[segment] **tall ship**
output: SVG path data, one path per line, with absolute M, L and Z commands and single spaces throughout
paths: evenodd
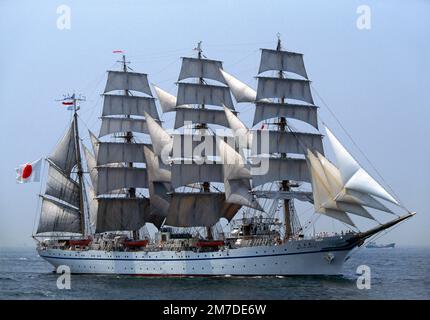
M 70 125 L 54 150 L 46 159 L 48 169 L 44 192 L 40 197 L 40 215 L 34 234 L 39 255 L 55 267 L 66 264 L 72 273 L 165 276 L 337 275 L 342 273 L 342 267 L 353 251 L 377 234 L 413 216 L 362 167 L 327 127 L 323 128 L 314 101 L 302 54 L 283 50 L 280 37 L 274 49 L 262 49 L 255 90 L 223 69 L 222 61 L 206 58 L 200 42 L 195 49 L 195 56 L 182 58 L 176 96 L 149 82 L 147 74 L 132 71 L 124 54 L 120 69 L 108 71 L 104 92 L 99 134 L 88 131 L 90 146 L 83 144 L 83 132 L 78 113 L 80 100 L 76 95 L 68 96 L 73 114 Z M 310 232 L 313 223 L 304 223 L 305 217 L 300 211 L 301 205 L 308 205 L 317 217 L 323 215 L 340 222 L 347 229 L 339 232 Z M 236 109 L 239 103 L 253 104 L 253 127 L 246 126 Z M 373 220 L 377 225 L 363 232 L 359 230 L 352 218 Z M 392 217 L 388 222 L 378 223 L 373 211 L 384 212 Z M 175 116 L 173 128 L 167 128 L 162 121 L 167 112 Z M 323 137 L 331 147 L 335 162 L 326 158 Z

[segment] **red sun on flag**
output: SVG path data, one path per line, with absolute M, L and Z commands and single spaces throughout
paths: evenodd
M 25 179 L 29 178 L 33 170 L 32 165 L 28 163 L 24 166 L 22 173 L 22 178 Z

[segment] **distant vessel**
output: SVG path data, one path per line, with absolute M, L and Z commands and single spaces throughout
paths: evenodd
M 376 244 L 376 242 L 370 242 L 364 247 L 369 248 L 393 248 L 395 247 L 395 243 L 391 243 L 383 245 L 384 244 Z
M 357 230 L 350 214 L 375 220 L 368 208 L 393 214 L 387 203 L 400 208 L 399 203 L 365 171 L 326 127 L 326 133 L 335 155 L 337 166 L 326 158 L 318 122 L 318 107 L 314 104 L 302 54 L 282 50 L 280 38 L 275 49 L 262 49 L 256 91 L 223 70 L 221 61 L 208 59 L 203 55 L 200 42 L 196 48 L 197 57 L 183 57 L 176 97 L 155 86 L 151 87 L 146 74 L 131 72 L 124 55 L 120 71 L 108 71 L 98 138 L 90 132 L 92 151 L 83 145 L 78 128 L 77 97 L 71 96 L 73 117 L 67 131 L 47 160 L 49 167 L 45 191 L 41 198 L 41 212 L 35 238 L 38 242 L 38 254 L 54 266 L 68 265 L 73 273 L 135 274 L 146 276 L 281 275 L 339 274 L 352 249 L 362 245 L 366 239 L 415 215 L 409 211 L 367 231 Z M 294 200 L 311 203 L 315 212 L 340 221 L 349 228 L 348 232 L 307 234 L 295 207 Z M 260 128 L 251 130 L 239 119 L 232 97 L 239 103 L 255 104 L 253 126 Z M 163 126 L 152 90 L 156 92 L 162 113 L 175 113 L 174 129 L 182 130 L 170 135 Z M 315 133 L 298 130 L 287 118 L 299 121 Z M 149 222 L 158 229 L 154 236 L 147 231 Z M 220 228 L 220 218 L 229 223 L 229 230 Z M 218 134 L 218 127 L 224 127 L 230 136 Z M 266 163 L 267 171 L 259 172 L 259 165 Z M 81 148 L 86 157 L 81 160 Z M 188 154 L 187 145 L 193 148 Z

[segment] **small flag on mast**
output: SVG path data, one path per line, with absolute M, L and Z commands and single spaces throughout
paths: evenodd
M 16 178 L 17 183 L 39 182 L 40 180 L 40 175 L 42 162 L 42 158 L 31 163 L 27 163 L 19 166 L 16 170 L 17 175 Z

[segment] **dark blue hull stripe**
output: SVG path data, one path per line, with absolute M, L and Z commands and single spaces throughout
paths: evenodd
M 49 256 L 39 255 L 43 258 L 57 259 L 74 260 L 79 260 L 102 261 L 167 261 L 165 262 L 174 261 L 189 261 L 212 260 L 239 259 L 258 258 L 280 256 L 296 255 L 305 254 L 320 253 L 324 252 L 337 251 L 344 251 L 353 249 L 355 246 L 348 245 L 343 247 L 322 249 L 318 251 L 299 252 L 293 253 L 287 253 L 271 254 L 252 256 L 223 257 L 196 258 L 180 258 L 160 259 L 156 259 L 150 258 L 146 259 L 132 258 L 98 258 L 76 257 L 65 257 Z

